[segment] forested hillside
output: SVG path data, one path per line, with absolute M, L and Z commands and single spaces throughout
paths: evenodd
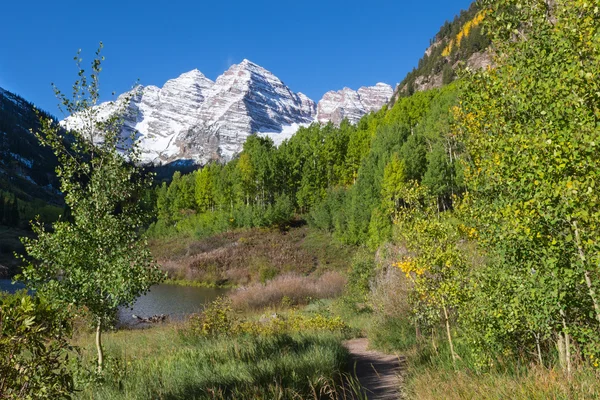
M 30 129 L 36 130 L 40 125 L 33 105 L 22 98 L 0 88 L 0 277 L 15 274 L 18 263 L 14 256 L 14 252 L 23 250 L 18 237 L 30 235 L 28 222 L 37 216 L 43 221 L 48 222 L 56 220 L 63 210 L 62 196 L 58 189 L 58 180 L 55 173 L 57 162 L 53 152 L 41 145 Z M 46 113 L 40 111 L 40 117 L 53 118 Z
M 13 211 L 11 218 L 0 219 L 0 224 L 16 225 L 25 220 L 33 218 L 36 213 L 51 219 L 56 213 L 48 204 L 58 206 L 62 204 L 61 195 L 58 190 L 58 181 L 54 170 L 57 162 L 55 157 L 49 149 L 42 146 L 30 130 L 37 130 L 39 124 L 34 105 L 18 96 L 0 88 L 0 202 L 4 201 L 10 208 L 13 204 L 17 204 L 17 216 Z M 45 118 L 53 118 L 42 111 L 39 115 Z
M 473 2 L 468 10 L 464 10 L 451 21 L 446 21 L 432 40 L 429 47 L 414 69 L 403 79 L 396 89 L 394 99 L 403 96 L 411 95 L 415 92 L 440 87 L 449 83 L 456 79 L 457 73 L 461 68 L 467 67 L 478 69 L 491 64 L 491 56 L 487 50 L 490 44 L 489 37 L 482 31 L 483 27 L 482 23 L 486 12 L 484 7 L 478 2 Z
M 355 126 L 345 123 L 340 126 L 314 124 L 307 128 L 301 128 L 291 139 L 276 148 L 270 139 L 253 136 L 248 139 L 240 156 L 226 165 L 210 164 L 190 175 L 175 174 L 171 184 L 164 183 L 157 191 L 158 222 L 150 229 L 155 233 L 190 230 L 206 234 L 238 227 L 268 226 L 275 223 L 284 224 L 297 212 L 304 215 L 314 225 L 333 232 L 344 242 L 354 244 L 367 243 L 374 248 L 390 238 L 393 217 L 402 205 L 402 191 L 404 182 L 421 182 L 435 194 L 440 210 L 452 209 L 452 195 L 462 191 L 460 167 L 456 163 L 457 144 L 446 136 L 451 120 L 450 107 L 455 103 L 458 86 L 452 85 L 443 89 L 420 93 L 401 99 L 392 107 L 366 116 Z

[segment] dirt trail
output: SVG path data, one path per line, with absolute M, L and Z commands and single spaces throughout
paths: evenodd
M 399 374 L 402 369 L 405 362 L 404 358 L 397 355 L 387 354 L 375 351 L 367 350 L 369 340 L 362 338 L 347 341 L 343 343 L 350 353 L 351 359 L 351 368 L 356 370 L 357 377 L 368 399 L 373 400 L 379 400 L 398 399 L 402 396 L 399 391 L 400 382 L 399 378 Z

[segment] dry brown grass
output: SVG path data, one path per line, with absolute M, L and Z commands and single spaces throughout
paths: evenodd
M 326 233 L 314 231 L 305 226 L 285 232 L 273 229 L 254 229 L 233 231 L 198 240 L 187 237 L 172 239 L 156 240 L 151 242 L 152 252 L 171 279 L 182 279 L 214 285 L 247 285 L 254 282 L 264 282 L 277 276 L 292 273 L 300 275 L 319 274 L 328 270 L 345 270 L 355 249 L 336 244 Z
M 379 270 L 376 275 L 371 287 L 371 295 L 370 299 L 374 310 L 379 316 L 390 318 L 397 318 L 402 317 L 409 318 L 411 314 L 411 306 L 409 302 L 409 295 L 413 285 L 399 268 L 393 266 L 389 266 Z
M 233 307 L 239 310 L 256 310 L 271 307 L 279 307 L 289 305 L 297 305 L 306 304 L 313 299 L 320 299 L 333 298 L 339 296 L 343 292 L 346 282 L 346 278 L 339 273 L 331 271 L 326 273 L 319 277 L 302 276 L 291 274 L 280 276 L 263 284 L 259 283 L 237 289 L 230 296 Z
M 371 283 L 371 294 L 370 299 L 373 309 L 378 316 L 386 318 L 410 318 L 411 306 L 409 303 L 409 295 L 412 289 L 413 284 L 399 268 L 394 265 L 406 255 L 407 251 L 403 246 L 399 246 L 388 243 L 379 248 L 375 255 L 375 259 L 379 267 L 375 277 Z
M 423 400 L 444 399 L 450 400 L 459 399 L 540 399 L 595 399 L 600 398 L 600 385 L 598 381 L 599 376 L 597 372 L 586 370 L 576 371 L 570 379 L 561 371 L 533 366 L 519 375 L 491 373 L 479 375 L 465 372 L 441 371 L 429 370 L 412 377 L 410 387 L 410 398 Z

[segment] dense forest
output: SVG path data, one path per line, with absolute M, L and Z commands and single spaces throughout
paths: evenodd
M 158 234 L 189 229 L 204 235 L 237 227 L 267 226 L 287 223 L 296 212 L 304 216 L 315 226 L 333 232 L 342 242 L 353 244 L 369 243 L 373 248 L 391 238 L 391 229 L 394 216 L 403 204 L 401 193 L 406 182 L 421 183 L 435 194 L 440 210 L 452 209 L 452 195 L 461 193 L 462 188 L 460 168 L 456 161 L 457 144 L 446 137 L 451 121 L 450 107 L 455 104 L 458 86 L 452 85 L 442 89 L 417 94 L 400 100 L 393 107 L 365 116 L 355 127 L 345 121 L 339 126 L 314 124 L 300 130 L 290 139 L 276 148 L 269 138 L 250 136 L 240 156 L 225 165 L 211 164 L 189 175 L 174 174 L 171 184 L 163 183 L 156 193 L 158 221 L 151 227 L 151 233 Z
M 7 207 L 12 207 L 10 218 L 0 218 L 0 225 L 7 225 L 13 227 L 21 226 L 25 227 L 28 221 L 38 215 L 45 221 L 53 221 L 61 213 L 63 206 L 62 196 L 58 189 L 58 179 L 55 172 L 57 161 L 53 153 L 47 148 L 41 145 L 32 131 L 39 129 L 39 117 L 55 119 L 49 114 L 41 110 L 37 111 L 33 104 L 12 93 L 0 89 L 0 203 L 4 203 L 0 211 L 7 212 Z
M 512 357 L 548 365 L 556 360 L 570 371 L 574 363 L 595 362 L 599 347 L 600 305 L 597 295 L 597 240 L 598 200 L 595 179 L 597 168 L 598 101 L 595 77 L 598 66 L 598 9 L 584 3 L 551 6 L 542 2 L 515 9 L 512 1 L 490 2 L 494 17 L 481 22 L 493 34 L 497 68 L 480 71 L 443 88 L 400 98 L 394 105 L 364 117 L 357 126 L 314 125 L 303 129 L 276 149 L 270 140 L 251 136 L 239 157 L 225 165 L 212 164 L 190 175 L 175 175 L 171 184 L 164 184 L 156 191 L 158 219 L 149 231 L 156 236 L 187 232 L 201 236 L 237 227 L 284 225 L 296 214 L 348 244 L 368 246 L 373 251 L 389 241 L 402 248 L 396 266 L 406 275 L 411 294 L 409 317 L 418 335 L 440 322 L 446 326 L 452 360 L 456 363 L 467 354 L 457 354 L 453 343 L 456 326 L 479 369 Z M 456 21 L 470 20 L 477 11 L 474 7 Z M 457 23 L 446 28 L 452 33 L 460 30 Z

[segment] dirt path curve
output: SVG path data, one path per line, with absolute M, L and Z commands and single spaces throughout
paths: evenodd
M 351 370 L 356 370 L 356 374 L 359 381 L 367 398 L 371 400 L 380 400 L 397 399 L 401 398 L 399 390 L 400 383 L 399 374 L 402 369 L 405 362 L 404 358 L 397 355 L 387 354 L 375 351 L 367 350 L 368 344 L 368 340 L 364 338 L 345 341 L 344 344 L 350 353 Z

